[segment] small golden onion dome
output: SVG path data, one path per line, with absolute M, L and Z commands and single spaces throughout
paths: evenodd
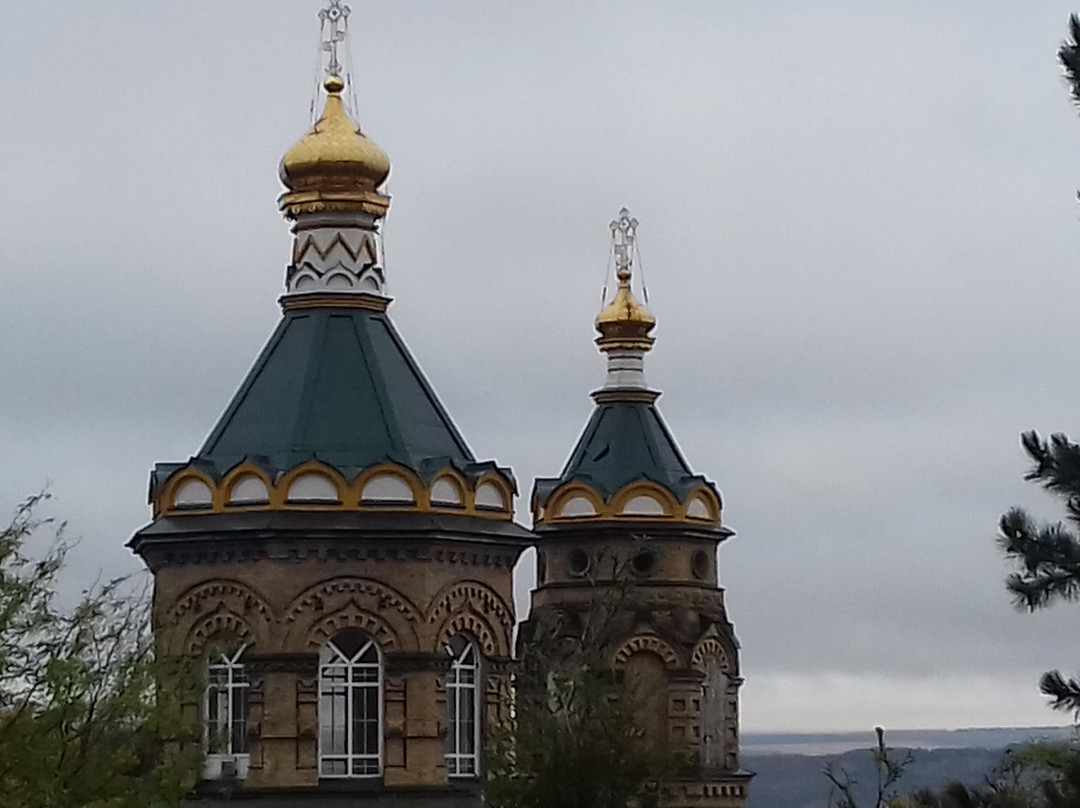
M 598 315 L 595 325 L 600 335 L 596 341 L 602 352 L 617 349 L 633 349 L 649 351 L 655 339 L 650 334 L 656 323 L 655 317 L 635 299 L 630 284 L 631 275 L 628 268 L 621 268 L 618 273 L 619 287 L 613 301 Z
M 357 207 L 379 215 L 384 214 L 389 201 L 377 191 L 390 172 L 390 163 L 386 154 L 360 132 L 359 128 L 347 115 L 341 97 L 345 84 L 339 76 L 330 75 L 323 83 L 328 95 L 323 115 L 314 126 L 283 158 L 279 172 L 281 180 L 290 191 L 281 197 L 282 207 L 291 214 L 304 210 Z

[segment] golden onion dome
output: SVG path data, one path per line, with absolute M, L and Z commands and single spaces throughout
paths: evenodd
M 656 323 L 655 317 L 635 299 L 630 284 L 631 275 L 628 268 L 620 268 L 618 273 L 619 287 L 613 301 L 598 315 L 595 325 L 600 335 L 596 341 L 601 350 L 626 349 L 649 350 L 655 340 L 650 334 Z
M 343 202 L 352 199 L 358 201 L 380 195 L 376 191 L 390 173 L 390 163 L 386 154 L 360 132 L 359 128 L 347 115 L 341 97 L 345 84 L 340 77 L 331 74 L 323 83 L 328 95 L 323 115 L 314 126 L 284 157 L 280 166 L 280 178 L 290 191 L 282 199 L 283 207 L 290 211 L 301 198 L 334 199 Z

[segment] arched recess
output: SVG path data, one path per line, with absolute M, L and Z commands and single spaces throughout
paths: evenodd
M 736 673 L 737 663 L 734 648 L 727 645 L 721 637 L 714 635 L 703 638 L 697 645 L 692 656 L 692 666 L 702 674 L 702 688 L 700 717 L 701 759 L 705 766 L 716 769 L 726 768 L 733 770 L 738 767 L 738 692 L 739 680 Z
M 363 612 L 379 615 L 395 638 L 395 647 L 401 650 L 419 651 L 418 628 L 422 621 L 422 614 L 405 595 L 384 583 L 370 579 L 354 577 L 340 577 L 321 582 L 309 588 L 296 597 L 285 611 L 285 650 L 308 648 L 308 638 L 315 626 L 325 620 L 327 615 L 334 614 L 351 605 Z M 347 627 L 364 628 L 360 625 Z
M 221 482 L 222 499 L 226 507 L 265 506 L 269 505 L 274 501 L 275 487 L 271 478 L 266 472 L 250 462 L 245 461 L 230 469 Z
M 667 670 L 673 670 L 681 666 L 681 660 L 678 654 L 671 645 L 656 635 L 638 635 L 627 640 L 613 655 L 613 663 L 618 667 L 622 667 L 631 656 L 640 652 L 649 652 L 654 654 L 662 660 Z
M 189 644 L 188 638 L 208 615 L 231 613 L 244 623 L 250 633 L 249 644 L 264 650 L 271 646 L 276 615 L 262 594 L 245 583 L 229 579 L 216 579 L 198 584 L 181 593 L 164 614 L 163 622 L 171 628 L 164 633 L 173 653 L 183 653 Z M 210 629 L 203 627 L 204 634 Z
M 397 464 L 386 462 L 363 471 L 352 483 L 351 492 L 360 507 L 406 507 L 411 508 L 424 505 L 428 501 L 427 490 L 415 472 Z
M 391 624 L 379 614 L 360 607 L 357 603 L 351 601 L 342 608 L 317 620 L 309 626 L 299 647 L 291 645 L 287 646 L 288 650 L 314 651 L 323 647 L 326 643 L 337 635 L 351 629 L 359 631 L 376 641 L 382 652 L 414 649 L 404 646 Z
M 402 475 L 388 472 L 376 475 L 366 480 L 362 489 L 360 498 L 362 503 L 389 503 L 407 505 L 415 504 L 417 499 L 415 492 L 406 479 Z
M 669 735 L 668 696 L 668 664 L 659 654 L 651 650 L 637 650 L 627 656 L 621 666 L 625 670 L 635 721 L 648 743 L 658 747 L 664 744 Z
M 465 507 L 465 486 L 457 477 L 449 473 L 444 473 L 437 478 L 431 486 L 430 500 L 433 507 Z
M 208 509 L 213 506 L 213 492 L 211 486 L 199 478 L 189 477 L 177 486 L 173 506 L 179 509 L 183 508 Z
M 474 499 L 477 509 L 509 510 L 509 497 L 503 486 L 495 482 L 495 477 L 488 477 L 477 486 L 475 492 Z
M 255 645 L 255 634 L 245 619 L 223 605 L 219 605 L 214 611 L 197 620 L 184 638 L 183 651 L 186 655 L 201 656 L 214 646 L 230 647 L 251 646 Z
M 344 477 L 335 469 L 317 460 L 309 460 L 285 473 L 276 483 L 277 497 L 283 507 L 324 509 L 329 507 L 350 506 L 354 505 L 351 495 L 351 491 Z
M 478 616 L 482 616 L 492 628 L 500 638 L 499 647 L 506 650 L 500 652 L 508 655 L 510 633 L 514 624 L 514 610 L 495 590 L 480 581 L 466 580 L 454 583 L 444 588 L 432 601 L 425 618 L 430 627 L 442 626 L 450 615 L 467 610 Z
M 439 628 L 436 636 L 433 650 L 438 652 L 449 644 L 452 637 L 459 635 L 469 636 L 475 643 L 484 657 L 488 658 L 509 656 L 509 638 L 506 633 L 495 626 L 484 616 L 469 609 L 465 609 L 449 615 Z
M 691 666 L 699 671 L 703 671 L 709 659 L 716 659 L 725 673 L 732 676 L 738 676 L 738 670 L 736 650 L 730 643 L 726 643 L 719 635 L 711 634 L 701 639 L 695 646 L 691 656 Z

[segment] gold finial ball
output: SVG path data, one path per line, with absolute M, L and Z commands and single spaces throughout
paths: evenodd
M 330 75 L 325 80 L 323 86 L 328 93 L 337 94 L 343 90 L 345 86 L 344 80 L 340 76 L 334 75 Z

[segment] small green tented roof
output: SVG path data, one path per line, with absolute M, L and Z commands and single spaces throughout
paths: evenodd
M 281 471 L 315 458 L 342 471 L 347 477 L 387 459 L 419 472 L 435 458 L 463 468 L 476 460 L 385 313 L 344 308 L 288 310 L 194 460 L 212 466 L 220 473 L 246 459 Z
M 536 480 L 535 493 L 543 503 L 553 491 L 571 481 L 583 482 L 607 499 L 630 483 L 640 480 L 648 480 L 664 486 L 681 500 L 694 488 L 703 484 L 713 486 L 704 477 L 693 473 L 654 404 L 640 401 L 608 401 L 598 403 L 561 474 L 556 478 L 542 478 Z

